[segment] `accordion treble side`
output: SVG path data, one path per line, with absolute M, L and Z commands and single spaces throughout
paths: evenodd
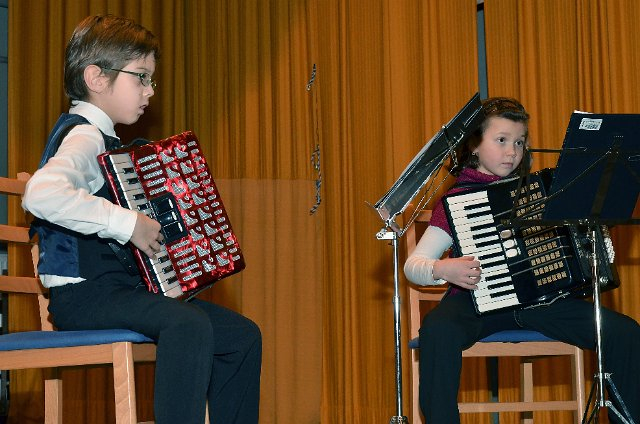
M 164 240 L 161 250 L 151 258 L 132 245 L 132 250 L 142 278 L 150 291 L 171 297 L 190 298 L 222 279 L 245 269 L 244 257 L 197 138 L 193 132 L 188 131 L 167 138 L 142 145 L 125 147 L 104 153 L 97 157 L 114 203 L 123 207 L 141 212 L 160 223 Z

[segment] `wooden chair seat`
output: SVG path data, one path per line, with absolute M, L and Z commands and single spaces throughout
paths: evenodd
M 31 258 L 25 259 L 34 263 L 34 276 L 0 276 L 0 292 L 30 294 L 37 297 L 40 311 L 40 328 L 29 331 L 18 332 L 0 335 L 0 369 L 7 370 L 99 365 L 106 364 L 113 366 L 116 424 L 137 424 L 134 367 L 134 362 L 155 362 L 155 345 L 152 340 L 139 333 L 124 329 L 79 331 L 55 331 L 49 317 L 47 291 L 41 284 L 35 273 L 37 261 L 37 246 L 33 245 Z M 58 379 L 45 380 L 45 424 L 62 423 L 62 381 Z M 16 250 L 11 248 L 12 244 L 31 244 L 27 226 L 0 225 L 0 240 L 8 243 L 10 257 Z M 29 175 L 21 172 L 16 179 L 0 178 L 0 193 L 19 197 L 23 194 Z

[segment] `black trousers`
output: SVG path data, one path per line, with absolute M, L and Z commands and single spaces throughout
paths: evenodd
M 115 273 L 110 278 L 67 285 L 51 289 L 50 311 L 56 326 L 63 330 L 123 328 L 139 332 L 157 341 L 154 395 L 155 422 L 159 424 L 189 423 L 203 424 L 205 415 L 205 402 L 209 403 L 210 423 L 256 424 L 258 420 L 262 344 L 260 331 L 256 324 L 242 315 L 217 305 L 196 299 L 186 302 L 151 293 L 125 274 Z
M 470 293 L 461 291 L 445 297 L 424 319 L 419 333 L 420 353 L 420 385 L 419 394 L 420 406 L 427 424 L 455 424 L 460 422 L 457 401 L 462 362 L 462 351 L 481 339 L 497 331 L 513 329 L 527 329 L 536 330 L 552 338 L 586 349 L 595 350 L 596 342 L 593 304 L 585 300 L 572 298 L 559 300 L 548 306 L 531 309 L 501 312 L 480 316 L 475 314 Z M 612 374 L 612 380 L 636 423 L 640 421 L 640 325 L 628 316 L 602 308 L 602 351 L 604 371 Z M 610 415 L 611 422 L 620 422 Z

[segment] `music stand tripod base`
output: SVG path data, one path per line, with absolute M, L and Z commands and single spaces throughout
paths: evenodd
M 594 407 L 587 419 L 587 414 L 589 409 L 589 405 L 592 401 L 599 375 L 598 374 L 594 375 L 594 384 L 590 392 L 586 410 L 583 417 L 582 422 L 584 424 L 593 422 L 598 423 L 600 408 L 605 407 L 612 411 L 621 421 L 624 424 L 636 424 L 632 418 L 615 386 L 611 380 L 611 373 L 605 373 L 603 377 L 609 387 L 609 393 L 614 397 L 615 397 L 620 404 L 623 411 L 622 412 L 627 416 L 624 416 L 618 411 L 610 400 L 604 400 L 601 405 L 594 405 Z
M 593 384 L 591 389 L 581 424 L 594 423 L 598 423 L 600 409 L 606 407 L 616 415 L 620 419 L 623 424 L 636 424 L 628 410 L 617 389 L 611 378 L 611 373 L 607 373 L 603 371 L 602 351 L 602 323 L 600 293 L 600 287 L 598 269 L 598 264 L 597 243 L 604 241 L 598 239 L 598 234 L 595 226 L 592 226 L 590 239 L 592 247 L 591 259 L 592 263 L 593 295 L 596 332 L 596 343 L 597 365 L 598 371 L 595 375 Z M 615 398 L 623 411 L 621 412 L 617 409 L 610 400 L 605 400 L 604 395 L 605 384 L 607 386 L 609 394 Z M 593 399 L 593 409 L 589 415 L 588 412 Z

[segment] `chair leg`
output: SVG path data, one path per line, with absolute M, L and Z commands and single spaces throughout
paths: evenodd
M 45 424 L 62 424 L 62 380 L 58 379 L 47 379 L 45 382 Z
M 412 424 L 423 424 L 423 420 L 421 414 L 419 404 L 419 362 L 418 358 L 419 354 L 419 351 L 415 349 L 411 351 L 411 368 L 412 386 L 411 390 L 412 406 Z
M 132 343 L 128 342 L 122 342 L 113 344 L 113 366 L 114 382 L 115 402 L 116 424 L 137 424 L 137 419 L 136 408 L 134 368 L 132 348 Z
M 584 365 L 584 356 L 583 351 L 579 348 L 575 346 L 575 354 L 571 359 L 573 370 L 572 375 L 575 391 L 577 406 L 577 410 L 574 415 L 574 419 L 577 424 L 582 423 L 582 416 L 586 407 L 585 402 L 585 376 L 583 375 Z
M 520 366 L 521 380 L 521 401 L 526 402 L 533 402 L 533 364 L 531 358 L 522 357 Z M 521 420 L 522 424 L 533 424 L 533 412 L 529 411 L 521 412 Z

